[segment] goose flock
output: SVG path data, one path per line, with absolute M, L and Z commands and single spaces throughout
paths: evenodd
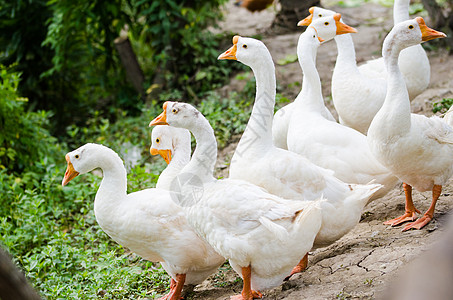
M 408 222 L 403 230 L 420 229 L 431 221 L 442 187 L 453 174 L 453 124 L 451 116 L 440 118 L 411 114 L 410 101 L 428 86 L 430 69 L 427 56 L 420 44 L 431 39 L 446 37 L 444 33 L 429 28 L 421 17 L 409 19 L 409 0 L 396 0 L 394 8 L 394 27 L 384 40 L 381 58 L 357 66 L 351 34 L 357 31 L 343 22 L 339 13 L 313 6 L 309 16 L 298 23 L 308 28 L 298 37 L 297 54 L 303 74 L 302 90 L 294 101 L 274 114 L 276 87 L 275 69 L 271 54 L 263 42 L 249 37 L 233 36 L 232 47 L 219 55 L 218 59 L 236 60 L 251 68 L 256 79 L 256 96 L 249 121 L 231 160 L 229 178 L 217 179 L 212 175 L 218 154 L 214 132 L 208 120 L 192 104 L 168 101 L 163 104 L 163 112 L 149 123 L 153 126 L 151 154 L 161 156 L 169 164 L 159 177 L 156 187 L 126 194 L 126 171 L 121 159 L 114 151 L 103 145 L 88 143 L 66 155 L 67 167 L 62 184 L 66 184 L 78 175 L 100 168 L 104 175 L 94 203 L 95 216 L 102 229 L 114 240 L 147 260 L 159 262 L 171 277 L 170 292 L 159 300 L 179 300 L 184 286 L 199 284 L 227 260 L 243 280 L 242 293 L 230 298 L 245 300 L 262 298 L 261 291 L 278 286 L 307 266 L 309 250 L 335 243 L 359 222 L 363 208 L 371 201 L 383 196 L 402 181 L 406 197 L 405 214 L 384 224 L 395 226 Z M 338 124 L 324 104 L 320 77 L 316 68 L 317 49 L 332 38 L 337 43 L 338 55 L 332 79 L 332 98 L 340 119 Z M 433 191 L 430 208 L 419 218 L 412 199 L 412 187 L 420 191 Z M 196 148 L 191 156 L 191 133 L 196 141 Z

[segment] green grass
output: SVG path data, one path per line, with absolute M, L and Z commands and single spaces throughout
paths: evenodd
M 453 104 L 453 98 L 443 98 L 442 100 L 437 102 L 433 102 L 433 110 L 432 108 L 433 113 L 437 113 L 438 112 L 442 113 L 446 113 L 448 110 Z

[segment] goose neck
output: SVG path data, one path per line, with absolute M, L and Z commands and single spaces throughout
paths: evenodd
M 393 42 L 387 43 L 389 44 L 384 43 L 383 56 L 388 75 L 387 80 L 387 91 L 384 103 L 377 116 L 381 121 L 383 127 L 388 128 L 388 132 L 407 132 L 410 128 L 411 111 L 409 98 L 404 78 L 398 66 L 398 56 L 402 49 L 398 45 Z M 392 47 L 389 46 L 393 43 Z
M 190 140 L 184 145 L 179 142 L 175 143 L 173 149 L 172 158 L 168 166 L 164 169 L 160 175 L 156 185 L 157 188 L 161 188 L 169 190 L 172 181 L 189 162 L 190 160 Z
M 356 65 L 356 54 L 355 52 L 353 40 L 351 34 L 347 33 L 349 34 L 346 34 L 338 35 L 334 38 L 338 49 L 337 62 L 336 64 L 347 63 L 351 63 L 355 65 Z
M 299 108 L 314 110 L 321 112 L 325 108 L 322 96 L 322 88 L 319 74 L 316 68 L 316 58 L 318 45 L 308 42 L 304 42 L 303 40 L 298 43 L 297 53 L 299 62 L 303 73 L 303 80 L 301 93 L 300 93 L 295 102 L 298 109 Z
M 183 168 L 182 173 L 196 174 L 203 182 L 212 180 L 214 168 L 217 158 L 217 145 L 213 129 L 205 117 L 200 114 L 193 125 L 188 128 L 194 136 L 196 141 L 196 148 L 189 163 Z
M 394 25 L 395 25 L 403 21 L 409 20 L 409 10 L 410 0 L 395 0 L 393 10 L 393 15 Z
M 191 149 L 190 138 L 190 134 L 186 140 L 185 136 L 184 138 L 180 137 L 175 138 L 173 142 L 173 156 L 168 167 L 176 167 L 184 166 L 190 161 Z
M 274 112 L 276 88 L 275 69 L 272 59 L 269 53 L 269 58 L 261 60 L 256 66 L 252 66 L 252 70 L 256 79 L 256 92 L 255 99 L 250 118 L 240 142 L 251 139 L 256 142 L 248 146 L 253 146 L 272 145 L 272 125 Z
M 125 198 L 127 194 L 127 174 L 123 162 L 117 154 L 111 150 L 106 148 L 97 155 L 99 155 L 98 164 L 96 167 L 102 169 L 103 177 L 95 199 L 95 210 L 96 214 L 107 211 L 113 210 L 121 200 Z

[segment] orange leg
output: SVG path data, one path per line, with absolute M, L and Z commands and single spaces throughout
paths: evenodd
M 300 261 L 292 270 L 289 276 L 287 276 L 284 280 L 286 281 L 290 279 L 292 275 L 297 274 L 295 273 L 300 273 L 306 269 L 308 264 L 308 252 Z
M 169 294 L 167 294 L 162 297 L 161 297 L 156 300 L 167 300 L 169 295 L 170 294 L 171 294 L 174 289 L 175 289 L 176 285 L 176 281 L 172 278 L 171 277 L 170 287 L 170 291 Z
M 413 203 L 412 196 L 412 188 L 409 184 L 403 183 L 403 187 L 405 192 L 406 201 L 405 206 L 405 214 L 401 216 L 391 220 L 384 222 L 385 225 L 397 226 L 403 223 L 410 221 L 414 221 L 417 219 L 416 214 L 416 213 L 420 213 L 420 211 L 416 209 Z
M 247 266 L 249 267 L 243 267 L 242 269 L 243 285 L 243 289 L 241 294 L 239 295 L 232 296 L 231 295 L 230 300 L 248 300 L 259 299 L 263 298 L 261 293 L 257 291 L 253 291 L 251 288 L 251 266 Z
M 178 300 L 182 299 L 181 297 L 181 293 L 183 288 L 186 276 L 185 274 L 176 274 L 177 281 L 175 281 L 172 277 L 170 287 L 170 292 L 166 295 L 156 300 Z
M 433 218 L 435 207 L 435 206 L 440 195 L 441 195 L 442 187 L 441 185 L 434 185 L 432 192 L 432 202 L 429 208 L 421 218 L 416 221 L 406 225 L 403 229 L 402 231 L 406 231 L 410 229 L 420 229 L 422 228 L 430 222 Z

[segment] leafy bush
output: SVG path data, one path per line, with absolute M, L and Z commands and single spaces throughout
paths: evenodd
M 17 62 L 16 69 L 23 73 L 24 80 L 19 87 L 22 94 L 30 99 L 31 107 L 53 111 L 51 132 L 63 137 L 65 127 L 69 124 L 82 124 L 94 111 L 101 111 L 104 117 L 114 117 L 118 107 L 132 114 L 138 115 L 143 101 L 128 82 L 116 50 L 113 46 L 122 29 L 129 28 L 129 37 L 135 49 L 146 75 L 146 84 L 158 83 L 163 90 L 180 89 L 184 97 L 199 100 L 203 93 L 225 82 L 233 69 L 241 68 L 239 63 L 234 65 L 216 60 L 220 50 L 220 42 L 224 40 L 224 36 L 212 34 L 208 29 L 221 17 L 219 6 L 227 0 L 194 1 L 142 0 L 122 1 L 48 0 L 10 1 L 0 0 L 0 42 L 0 62 L 8 64 Z
M 166 89 L 178 88 L 183 92 L 183 96 L 198 100 L 201 93 L 217 88 L 227 80 L 232 70 L 243 68 L 237 64 L 231 64 L 227 62 L 216 60 L 221 50 L 221 41 L 231 40 L 231 34 L 226 35 L 215 35 L 206 28 L 214 25 L 221 15 L 219 8 L 226 0 L 193 1 L 187 0 L 180 1 L 166 0 L 139 0 L 132 3 L 133 13 L 139 20 L 143 20 L 144 27 L 139 27 L 136 33 L 141 39 L 143 44 L 149 45 L 154 55 L 156 69 L 154 73 L 163 79 L 166 84 Z
M 53 54 L 51 49 L 41 44 L 45 38 L 47 33 L 47 28 L 46 21 L 53 15 L 47 4 L 47 1 L 41 0 L 15 1 L 0 0 L 0 63 L 7 65 L 15 64 L 15 70 L 22 74 L 22 80 L 20 88 L 21 95 L 24 95 L 33 100 L 34 104 L 42 108 L 50 101 L 54 101 L 52 97 L 47 98 L 44 94 L 48 91 L 54 91 L 59 89 L 55 86 L 51 86 L 50 82 L 44 82 L 40 77 L 42 73 L 51 67 L 51 61 Z
M 56 144 L 56 139 L 50 135 L 47 129 L 49 125 L 48 123 L 49 113 L 43 111 L 37 112 L 30 112 L 25 110 L 25 105 L 28 99 L 18 96 L 17 92 L 20 79 L 20 74 L 13 72 L 4 66 L 0 66 L 0 129 L 2 133 L 0 136 L 0 169 L 7 169 L 11 172 L 20 172 L 32 168 L 37 161 L 44 157 L 53 155 L 62 149 L 56 148 L 49 148 L 46 144 Z

